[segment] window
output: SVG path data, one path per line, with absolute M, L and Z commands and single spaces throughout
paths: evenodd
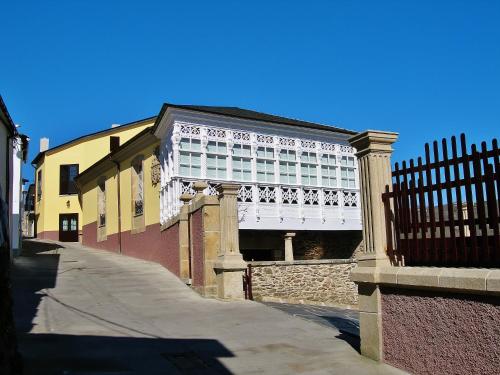
M 201 147 L 200 140 L 194 139 L 182 138 L 180 142 L 180 175 L 187 177 L 201 177 Z
M 274 165 L 274 149 L 270 147 L 258 147 L 257 152 L 256 168 L 257 172 L 257 182 L 274 182 L 275 178 Z
M 105 180 L 101 180 L 98 185 L 98 226 L 103 228 L 106 224 L 106 195 Z
M 296 184 L 296 155 L 295 151 L 285 149 L 280 151 L 279 159 L 280 181 L 281 183 L 292 184 Z
M 321 159 L 321 169 L 322 185 L 328 187 L 337 187 L 337 174 L 336 159 L 334 155 L 324 154 Z
M 207 177 L 214 179 L 227 179 L 227 165 L 226 161 L 227 157 L 227 148 L 225 142 L 209 141 L 207 145 Z
M 37 201 L 40 201 L 42 196 L 42 170 L 39 170 L 37 176 Z
M 143 184 L 144 180 L 143 175 L 144 177 L 143 171 L 142 158 L 133 164 L 132 169 L 132 185 L 133 203 L 133 210 L 134 216 L 138 216 L 143 214 L 144 206 L 144 186 Z
M 354 157 L 342 156 L 341 161 L 341 184 L 343 188 L 356 188 L 355 177 L 355 170 Z
M 60 165 L 60 195 L 77 194 L 77 190 L 76 185 L 74 181 L 79 172 L 79 164 L 72 164 L 70 165 Z
M 233 179 L 240 181 L 250 181 L 252 177 L 251 176 L 251 147 L 248 145 L 235 144 L 233 147 L 233 156 L 232 160 L 233 174 Z
M 301 180 L 303 185 L 317 185 L 317 172 L 316 163 L 317 165 L 316 153 L 312 152 L 303 152 L 301 159 Z

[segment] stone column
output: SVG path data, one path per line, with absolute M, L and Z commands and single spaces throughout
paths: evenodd
M 358 284 L 360 321 L 361 354 L 376 360 L 383 360 L 382 326 L 381 319 L 381 296 L 379 286 L 375 283 L 377 275 L 377 268 L 390 265 L 387 253 L 387 231 L 384 204 L 382 200 L 382 195 L 385 191 L 386 186 L 392 187 L 391 164 L 392 145 L 397 139 L 398 133 L 376 131 L 365 131 L 349 139 L 350 145 L 357 149 L 356 155 L 358 160 L 362 210 L 364 249 L 363 255 L 358 258 L 358 266 L 352 271 L 352 280 Z
M 204 181 L 195 181 L 193 185 L 193 189 L 194 189 L 196 193 L 195 194 L 194 199 L 197 200 L 201 199 L 204 195 L 204 191 L 208 186 L 208 184 Z
M 220 207 L 220 251 L 214 268 L 216 273 L 218 293 L 218 297 L 222 299 L 234 300 L 243 299 L 243 284 L 242 280 L 243 272 L 247 267 L 246 263 L 243 259 L 239 249 L 239 230 L 237 204 L 237 197 L 239 186 L 232 184 L 221 184 L 216 187 L 219 193 Z
M 190 264 L 190 248 L 189 225 L 189 203 L 193 198 L 194 196 L 190 194 L 183 194 L 179 197 L 183 204 L 180 209 L 179 220 L 179 242 L 180 274 L 180 279 L 189 284 L 191 284 Z
M 293 251 L 293 238 L 297 234 L 293 233 L 286 233 L 284 237 L 285 239 L 285 261 L 292 261 L 294 260 Z

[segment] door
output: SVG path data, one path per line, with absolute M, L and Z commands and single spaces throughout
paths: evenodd
M 59 241 L 66 242 L 78 242 L 79 238 L 78 237 L 78 214 L 59 214 Z

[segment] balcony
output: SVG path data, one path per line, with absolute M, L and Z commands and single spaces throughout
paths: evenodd
M 238 196 L 239 229 L 303 230 L 361 230 L 361 217 L 359 191 L 354 189 L 345 189 L 312 187 L 288 186 L 276 184 L 240 184 Z M 193 187 L 194 180 L 173 179 L 162 191 L 162 197 L 170 196 L 165 206 L 169 212 L 164 218 L 171 217 L 179 212 L 180 204 L 179 198 L 182 193 L 195 194 Z M 217 195 L 215 187 L 218 182 L 210 181 L 208 188 L 203 192 L 207 195 Z

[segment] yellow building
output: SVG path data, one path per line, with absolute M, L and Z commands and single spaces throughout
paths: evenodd
M 160 229 L 160 204 L 159 197 L 161 172 L 158 157 L 160 141 L 151 132 L 152 128 L 147 128 L 114 151 L 97 162 L 76 178 L 76 182 L 79 188 L 83 211 L 82 222 L 83 231 L 82 243 L 88 247 L 104 249 L 139 258 L 157 261 L 176 273 L 178 265 L 178 255 L 172 256 L 160 248 L 169 239 L 163 238 Z
M 47 138 L 41 138 L 40 143 L 40 151 L 32 163 L 35 168 L 35 231 L 38 238 L 65 241 L 78 241 L 82 230 L 82 210 L 74 180 L 76 176 L 118 147 L 132 138 L 146 128 L 154 125 L 155 117 L 151 117 L 81 137 L 53 148 L 49 150 Z

